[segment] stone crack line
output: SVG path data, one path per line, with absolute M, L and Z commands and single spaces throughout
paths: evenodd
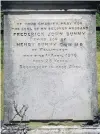
M 79 93 L 74 92 L 74 95 L 71 96 L 67 98 L 59 100 L 58 101 L 54 103 L 50 102 L 49 104 L 53 106 L 53 109 L 50 117 L 48 118 L 52 118 L 54 115 L 56 107 L 56 106 L 60 101 L 61 105 L 65 100 L 66 102 L 66 103 L 71 100 L 77 97 L 78 99 L 79 97 L 82 102 L 82 99 L 79 94 Z

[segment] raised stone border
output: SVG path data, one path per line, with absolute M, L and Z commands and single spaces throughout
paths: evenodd
M 100 134 L 100 125 L 97 127 L 90 126 L 88 127 L 74 126 L 69 127 L 71 126 L 45 126 L 38 128 L 35 129 L 28 132 L 28 134 Z

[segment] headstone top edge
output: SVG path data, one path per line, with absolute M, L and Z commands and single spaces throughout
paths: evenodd
M 1 9 L 5 10 L 3 9 L 13 9 L 22 10 L 20 9 L 25 10 L 25 9 L 28 10 L 26 9 L 31 10 L 35 9 L 33 10 L 50 9 L 67 9 L 65 10 L 72 9 L 97 9 L 98 4 L 97 0 L 96 2 L 94 1 L 75 1 L 77 0 L 73 1 L 66 1 L 68 0 L 64 1 L 66 0 L 59 1 L 55 0 L 56 1 L 45 0 L 47 1 L 42 1 L 36 0 L 38 1 L 2 1 L 1 4 L 1 6 L 2 4 Z

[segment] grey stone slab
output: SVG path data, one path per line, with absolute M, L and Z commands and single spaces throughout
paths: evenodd
M 45 126 L 29 131 L 28 134 L 100 134 L 100 127 L 87 127 L 83 128 L 85 127 L 75 126 L 71 127 L 67 126 L 53 126 L 47 127 L 49 126 Z
M 16 113 L 14 106 L 14 101 L 17 106 L 18 111 L 22 108 L 23 104 L 28 107 L 24 120 L 64 120 L 68 119 L 79 120 L 92 120 L 97 113 L 98 109 L 97 102 L 97 97 L 96 60 L 96 22 L 95 15 L 91 14 L 39 14 L 9 15 L 9 14 L 4 16 L 4 79 L 5 101 L 5 120 L 8 120 L 8 114 L 11 120 Z M 14 120 L 21 120 L 18 116 Z

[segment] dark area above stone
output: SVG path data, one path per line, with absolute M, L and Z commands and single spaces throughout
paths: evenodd
M 97 9 L 99 4 L 100 4 L 100 1 L 2 1 L 1 4 L 2 6 L 1 7 L 3 10 L 8 9 L 17 9 L 21 10 L 19 9 L 23 10 L 21 9 L 26 10 L 24 9 L 30 10 L 34 10 L 32 9 L 36 10 L 39 10 L 46 9 L 44 10 L 49 9 L 66 9 L 64 10 L 71 9 Z

